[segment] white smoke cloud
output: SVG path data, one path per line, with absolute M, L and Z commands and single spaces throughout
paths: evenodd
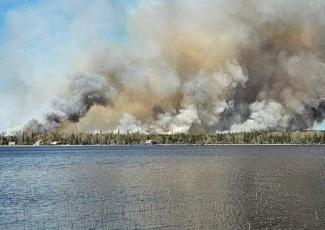
M 130 114 L 126 113 L 125 112 L 119 122 L 119 124 L 116 128 L 115 133 L 119 133 L 123 134 L 130 133 L 138 132 L 142 133 L 144 132 L 141 126 L 141 122 L 135 118 L 135 117 Z
M 255 130 L 267 130 L 271 129 L 271 131 L 276 130 L 285 130 L 288 125 L 290 118 L 284 111 L 281 104 L 274 102 L 270 102 L 263 101 L 259 102 L 252 103 L 249 107 L 250 111 L 250 117 L 244 122 L 240 124 L 235 124 L 231 126 L 231 132 L 245 132 Z
M 198 115 L 198 113 L 195 106 L 188 106 L 185 108 L 180 110 L 177 114 L 178 115 L 173 115 L 168 113 L 166 114 L 160 114 L 155 124 L 152 125 L 157 132 L 160 133 L 181 133 L 186 132 L 190 129 L 193 124 L 199 124 L 200 122 Z

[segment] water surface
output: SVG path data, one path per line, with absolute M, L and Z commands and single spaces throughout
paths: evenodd
M 0 229 L 217 229 L 325 229 L 325 146 L 105 146 L 57 147 L 0 147 Z

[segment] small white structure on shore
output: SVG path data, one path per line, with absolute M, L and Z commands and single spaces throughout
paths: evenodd
M 11 141 L 7 144 L 10 146 L 12 146 L 16 145 L 16 142 L 12 141 Z
M 34 144 L 34 146 L 38 146 L 41 145 L 41 140 L 37 140 Z
M 154 140 L 152 140 L 148 139 L 150 140 L 146 140 L 145 144 L 148 145 L 154 145 L 158 144 L 158 142 Z
M 57 145 L 62 144 L 58 141 L 53 141 L 49 144 L 53 145 Z

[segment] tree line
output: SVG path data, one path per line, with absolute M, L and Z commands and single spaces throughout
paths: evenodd
M 38 142 L 39 143 L 45 145 L 55 144 L 72 145 L 121 145 L 144 144 L 149 140 L 152 140 L 157 143 L 162 144 L 325 144 L 325 131 L 284 132 L 252 131 L 254 132 L 232 133 L 228 132 L 224 133 L 185 133 L 163 134 L 157 134 L 129 133 L 125 134 L 117 133 L 106 133 L 102 132 L 98 133 L 71 133 L 53 132 L 41 134 L 37 134 L 30 132 L 23 132 L 19 134 L 11 136 L 3 135 L 5 134 L 0 135 L 0 145 L 8 145 L 9 143 L 13 143 L 17 145 L 32 145 Z

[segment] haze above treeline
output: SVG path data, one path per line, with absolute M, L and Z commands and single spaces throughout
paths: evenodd
M 114 133 L 66 133 L 54 132 L 42 134 L 36 134 L 28 132 L 21 133 L 21 135 L 11 136 L 0 135 L 0 145 L 6 145 L 10 144 L 17 145 L 49 145 L 53 144 L 58 145 L 123 145 L 146 144 L 325 144 L 325 131 L 286 132 L 265 132 L 253 131 L 255 132 L 233 133 L 219 133 L 215 134 L 209 133 L 186 133 L 164 134 L 156 134 L 130 133 L 126 134 Z

